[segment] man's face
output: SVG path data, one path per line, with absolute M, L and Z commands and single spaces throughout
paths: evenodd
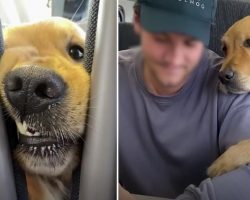
M 140 25 L 135 23 L 135 28 L 136 32 L 140 35 L 141 41 L 141 45 L 144 58 L 145 65 L 144 66 L 145 68 L 161 86 L 168 87 L 177 87 L 184 84 L 187 79 L 194 69 L 198 64 L 202 56 L 204 50 L 204 46 L 202 42 L 194 39 L 194 38 L 182 34 L 174 33 L 152 33 L 145 30 Z

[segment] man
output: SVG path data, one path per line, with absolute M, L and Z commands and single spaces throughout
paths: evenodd
M 196 199 L 203 200 L 241 200 L 250 199 L 250 168 L 245 166 L 224 175 L 211 179 L 207 178 L 206 171 L 212 162 L 231 146 L 244 139 L 250 139 L 250 98 L 248 94 L 242 95 L 224 94 L 218 90 L 218 76 L 221 60 L 216 54 L 204 47 L 209 44 L 210 26 L 214 18 L 216 7 L 216 0 L 191 1 L 177 0 L 141 0 L 135 5 L 134 25 L 135 31 L 139 34 L 141 41 L 141 48 L 120 52 L 119 65 L 119 177 L 121 186 L 131 193 L 163 197 L 181 200 L 192 200 Z

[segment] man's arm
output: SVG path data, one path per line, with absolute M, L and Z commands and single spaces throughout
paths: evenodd
M 205 180 L 197 187 L 192 185 L 187 188 L 183 194 L 179 196 L 176 200 L 250 200 L 250 166 L 245 164 L 250 163 L 250 95 L 228 95 L 220 94 L 218 102 L 218 113 L 219 117 L 218 128 L 219 126 L 218 143 L 219 149 L 222 156 L 217 161 L 216 165 L 220 172 L 226 174 L 210 179 L 211 178 Z M 249 140 L 245 142 L 242 140 Z
M 242 167 L 238 169 L 218 177 L 211 179 L 207 179 L 202 182 L 198 188 L 193 185 L 188 186 L 183 194 L 177 197 L 175 200 L 250 200 L 250 188 L 249 190 L 250 182 L 250 167 L 246 166 L 242 166 Z M 126 191 L 121 191 L 120 187 L 120 200 L 130 200 L 131 198 L 134 200 L 140 200 L 134 196 Z M 154 198 L 157 199 L 159 198 Z
M 242 166 L 242 167 L 218 177 L 211 179 L 210 178 L 205 180 L 201 183 L 199 187 L 196 187 L 192 185 L 189 186 L 182 195 L 175 199 L 178 200 L 249 200 L 250 198 L 250 191 L 249 187 L 250 183 L 250 167 L 248 166 Z

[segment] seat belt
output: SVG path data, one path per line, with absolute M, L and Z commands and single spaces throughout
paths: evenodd
M 87 30 L 85 48 L 84 61 L 84 65 L 86 69 L 90 74 L 92 70 L 93 59 L 94 57 L 95 44 L 96 40 L 96 34 L 97 24 L 99 9 L 99 4 L 100 0 L 91 0 L 91 3 L 89 11 L 88 20 L 88 26 Z
M 84 52 L 85 52 L 84 56 L 84 60 L 83 64 L 87 71 L 87 72 L 91 73 L 92 71 L 92 67 L 94 55 L 95 46 L 96 38 L 96 34 L 97 24 L 99 9 L 99 4 L 100 0 L 91 0 L 91 2 L 88 15 L 88 26 L 86 36 L 86 40 Z M 81 193 L 80 188 L 80 181 L 81 173 L 82 173 L 84 169 L 84 165 L 82 161 L 81 161 L 80 165 L 77 167 L 73 174 L 72 184 L 71 191 L 71 200 L 82 200 L 81 197 L 79 199 L 79 194 Z M 85 130 L 85 135 L 87 134 Z M 85 199 L 83 200 L 87 200 L 89 199 Z

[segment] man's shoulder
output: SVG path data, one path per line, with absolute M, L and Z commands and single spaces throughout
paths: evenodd
M 134 64 L 132 63 L 136 63 L 136 61 L 138 61 L 140 53 L 140 48 L 134 48 L 130 49 L 121 51 L 119 51 L 119 68 L 128 67 L 132 67 L 130 66 Z
M 205 61 L 207 62 L 208 66 L 208 68 L 214 70 L 218 71 L 221 67 L 223 59 L 223 58 L 216 53 L 211 50 L 207 49 L 205 51 Z
M 219 78 L 219 72 L 221 68 L 222 64 L 222 57 L 219 56 L 219 55 L 212 51 L 208 49 L 206 49 L 204 53 L 203 57 L 199 65 L 198 75 L 198 79 L 204 86 L 204 84 L 210 86 L 207 88 L 216 87 L 217 87 L 217 83 Z

